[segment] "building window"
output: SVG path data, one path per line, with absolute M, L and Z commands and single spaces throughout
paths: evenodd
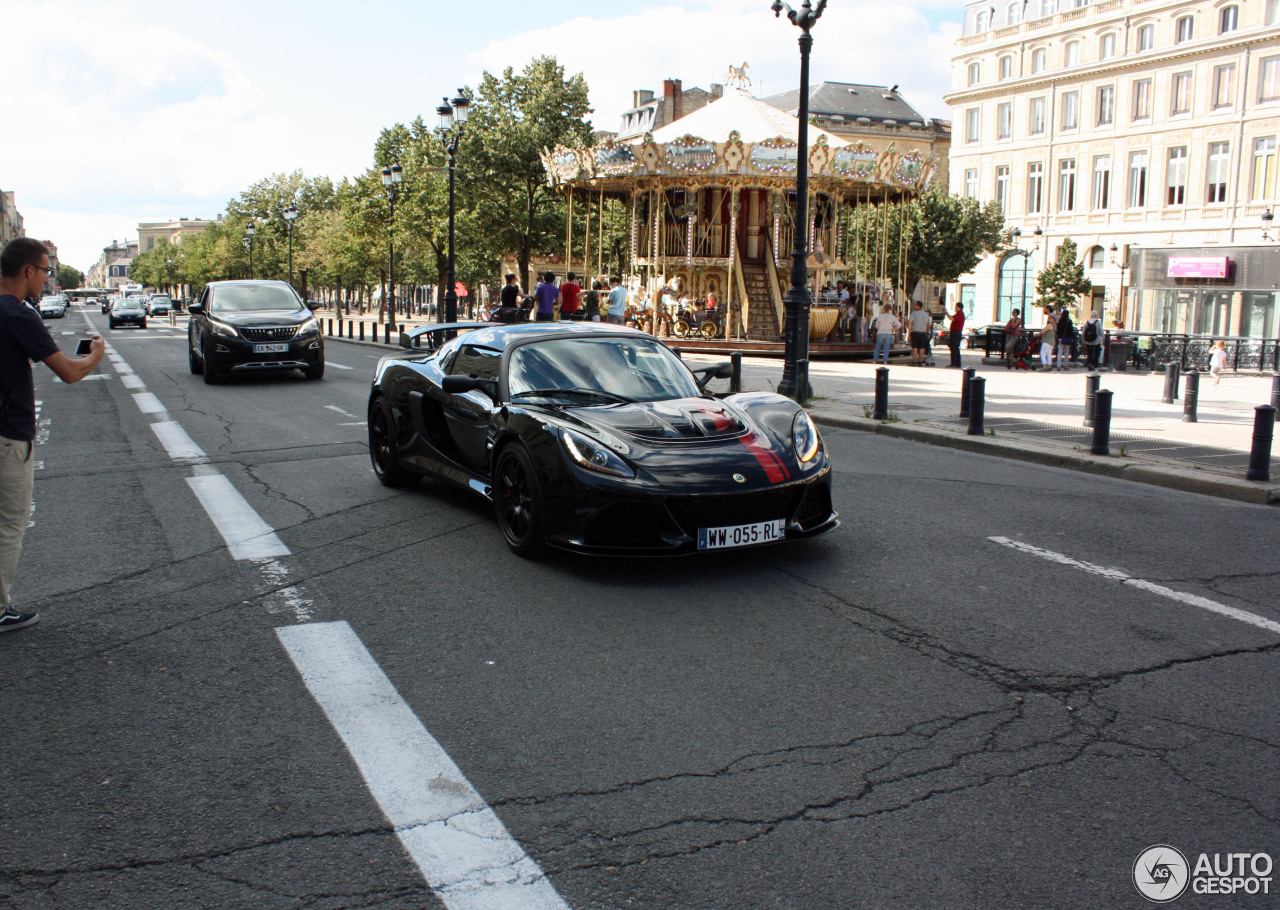
M 1230 165 L 1229 154 L 1229 142 L 1216 142 L 1209 145 L 1208 154 L 1207 183 L 1206 202 L 1211 203 L 1221 203 L 1226 201 L 1227 185 Z
M 1099 47 L 1099 60 L 1106 60 L 1115 56 L 1116 50 L 1116 37 L 1115 33 L 1109 33 L 1101 36 Z
M 1091 269 L 1100 269 L 1105 267 L 1105 253 L 1104 248 L 1100 245 L 1096 245 L 1090 249 L 1089 258 L 1089 263 L 1088 267 Z
M 1238 24 L 1238 6 L 1227 6 L 1222 9 L 1220 13 L 1220 35 L 1237 30 Z
M 1092 191 L 1092 209 L 1097 210 L 1104 210 L 1109 207 L 1110 193 L 1111 155 L 1096 156 L 1093 160 Z
M 980 138 L 980 109 L 976 108 L 971 108 L 966 111 L 966 130 L 965 141 L 970 144 L 979 142 Z
M 1059 181 L 1057 203 L 1057 212 L 1068 212 L 1074 210 L 1074 199 L 1076 179 L 1076 165 L 1074 159 L 1062 159 L 1059 166 Z
M 1114 121 L 1115 86 L 1100 86 L 1097 90 L 1097 126 L 1111 125 Z
M 1007 10 L 1007 25 L 1019 24 L 1022 20 L 1022 11 L 1023 3 L 1019 0 L 1008 5 Z
M 1013 60 L 1012 56 L 1002 56 L 999 61 L 999 79 L 1003 81 L 1012 77 L 1012 70 Z
M 1150 117 L 1150 105 L 1152 82 L 1149 78 L 1144 80 L 1138 80 L 1133 83 L 1132 100 L 1132 120 L 1137 121 L 1146 119 Z
M 1192 16 L 1185 16 L 1178 19 L 1176 23 L 1176 32 L 1175 43 L 1183 43 L 1192 39 L 1194 28 L 1194 21 Z
M 997 138 L 1002 139 L 1007 139 L 1012 137 L 1012 102 L 1006 102 L 997 105 Z
M 979 33 L 985 32 L 989 26 L 989 12 L 986 10 L 982 10 L 977 13 L 975 27 L 975 31 Z
M 1006 322 L 1011 316 L 1013 309 L 1018 309 L 1024 318 L 1037 299 L 1036 286 L 1036 272 L 1031 255 L 1015 252 L 1008 255 L 1000 265 L 999 274 L 997 310 L 996 319 L 1001 322 Z
M 995 173 L 995 200 L 1001 207 L 1003 211 L 1007 212 L 1009 204 L 1010 170 L 1009 166 L 997 166 Z
M 1149 24 L 1141 27 L 1138 31 L 1138 52 L 1150 51 L 1154 46 L 1155 29 L 1154 25 Z
M 1185 205 L 1186 186 L 1188 165 L 1188 153 L 1186 147 L 1169 148 L 1166 172 L 1166 205 Z
M 966 169 L 964 173 L 965 179 L 965 197 L 972 198 L 976 199 L 978 196 L 978 186 L 979 174 L 978 169 Z
M 1028 165 L 1027 206 L 1027 214 L 1038 213 L 1042 211 L 1044 174 L 1043 173 L 1043 163 L 1037 162 Z
M 981 64 L 977 62 L 969 64 L 967 72 L 968 86 L 974 86 L 979 84 L 981 75 Z
M 1028 135 L 1042 135 L 1045 131 L 1045 97 L 1030 98 L 1029 108 Z
M 1188 72 L 1174 74 L 1173 79 L 1171 97 L 1171 113 L 1175 115 L 1189 113 L 1191 109 L 1191 84 L 1192 74 Z
M 1260 62 L 1259 81 L 1259 101 L 1272 101 L 1280 99 L 1280 56 L 1264 57 Z
M 1131 152 L 1129 158 L 1129 175 L 1127 204 L 1129 208 L 1140 208 L 1146 206 L 1149 157 L 1148 151 Z
M 1073 91 L 1062 94 L 1062 106 L 1061 129 L 1066 130 L 1077 129 L 1079 124 L 1079 91 Z
M 1267 0 L 1266 11 L 1266 25 L 1273 25 L 1280 24 L 1280 0 Z
M 1218 110 L 1233 107 L 1233 90 L 1235 67 L 1234 63 L 1215 67 L 1213 74 L 1213 109 Z
M 1250 197 L 1251 201 L 1271 200 L 1274 192 L 1276 141 L 1274 137 L 1255 139 L 1253 155 L 1253 172 Z
M 1073 41 L 1068 43 L 1065 47 L 1064 56 L 1064 67 L 1070 67 L 1075 66 L 1079 64 L 1080 42 Z
M 1038 48 L 1032 52 L 1032 59 L 1031 70 L 1033 74 L 1043 72 L 1047 66 L 1047 50 L 1044 48 Z
M 147 240 L 147 249 L 150 250 L 154 248 L 154 242 L 155 238 L 150 236 Z
M 1042 15 L 1045 16 L 1053 15 L 1057 10 L 1058 5 L 1057 0 L 1043 0 L 1042 9 Z

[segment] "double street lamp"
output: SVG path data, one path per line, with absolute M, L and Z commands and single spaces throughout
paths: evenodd
M 246 235 L 243 241 L 249 255 L 249 261 L 250 279 L 254 279 L 253 254 L 253 239 L 256 232 L 256 225 L 251 219 L 246 226 L 245 231 Z
M 289 282 L 292 287 L 293 284 L 292 241 L 292 236 L 293 222 L 298 216 L 298 210 L 295 205 L 291 204 L 283 210 L 282 215 L 286 222 L 288 237 L 288 260 Z
M 389 261 L 387 299 L 384 303 L 386 314 L 388 330 L 394 330 L 396 310 L 395 303 L 394 258 L 394 227 L 395 205 L 400 185 L 403 180 L 402 167 L 398 164 L 382 168 L 381 177 L 389 205 Z
M 784 370 L 776 391 L 799 402 L 812 398 L 813 392 L 808 376 L 808 350 L 811 298 L 807 285 L 808 236 L 807 226 L 809 69 L 809 57 L 813 42 L 810 31 L 826 9 L 827 0 L 818 0 L 816 7 L 811 6 L 811 0 L 805 0 L 798 11 L 780 0 L 774 0 L 771 9 L 777 18 L 785 10 L 790 22 L 802 30 L 799 40 L 801 59 L 798 119 L 797 164 L 794 245 L 790 278 L 791 285 L 785 296 Z
M 169 294 L 173 295 L 173 284 L 172 271 L 173 261 L 172 257 L 166 257 L 167 275 L 167 289 Z
M 457 321 L 457 299 L 455 275 L 455 176 L 456 154 L 469 113 L 469 100 L 460 88 L 458 94 L 452 101 L 444 97 L 442 105 L 437 108 L 439 119 L 437 130 L 448 157 L 449 189 L 449 214 L 447 266 L 444 321 L 449 324 Z
M 1109 248 L 1111 263 L 1120 269 L 1121 273 L 1120 293 L 1117 311 L 1117 321 L 1122 327 L 1125 323 L 1126 290 L 1125 285 L 1126 274 L 1131 266 L 1127 247 L 1124 252 L 1124 261 L 1119 260 L 1120 250 L 1115 242 Z

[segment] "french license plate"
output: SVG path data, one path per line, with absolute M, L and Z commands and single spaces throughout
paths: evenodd
M 282 343 L 276 343 L 274 344 L 254 344 L 253 349 L 254 353 L 287 353 L 290 345 Z
M 740 525 L 698 529 L 698 550 L 741 547 L 780 541 L 785 539 L 785 519 L 774 520 Z

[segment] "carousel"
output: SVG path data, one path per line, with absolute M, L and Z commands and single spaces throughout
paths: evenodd
M 808 232 L 810 289 L 815 289 L 810 326 L 812 356 L 866 353 L 871 349 L 856 329 L 882 303 L 902 305 L 906 256 L 896 256 L 899 274 L 885 274 L 890 258 L 852 215 L 858 206 L 884 206 L 919 195 L 930 181 L 935 163 L 919 151 L 876 150 L 810 125 L 808 224 L 794 225 L 798 120 L 738 88 L 670 125 L 627 142 L 609 140 L 590 148 L 555 147 L 541 155 L 551 185 L 563 194 L 567 211 L 566 258 L 570 270 L 601 277 L 606 245 L 605 211 L 628 214 L 627 282 L 638 308 L 655 315 L 648 324 L 661 334 L 686 327 L 709 337 L 696 350 L 730 347 L 750 353 L 782 353 L 783 295 L 787 290 L 795 230 Z M 844 279 L 851 291 L 851 306 L 844 313 L 835 295 L 820 290 Z M 683 301 L 684 320 L 677 319 L 676 301 Z M 706 307 L 690 318 L 689 307 Z

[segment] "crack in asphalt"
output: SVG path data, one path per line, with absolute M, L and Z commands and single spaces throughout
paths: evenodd
M 248 477 L 261 487 L 264 495 L 268 498 L 274 498 L 289 504 L 299 509 L 305 513 L 308 521 L 321 517 L 311 507 L 299 501 L 292 499 L 283 492 L 273 489 L 271 485 L 257 476 L 255 470 L 258 466 L 245 465 L 244 470 Z

